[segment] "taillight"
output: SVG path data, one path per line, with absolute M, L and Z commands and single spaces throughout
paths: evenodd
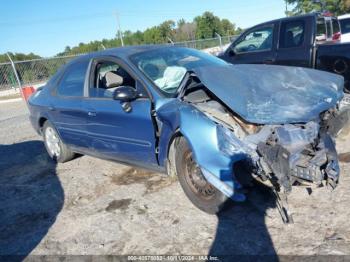
M 332 40 L 335 41 L 340 41 L 341 39 L 341 34 L 342 33 L 338 32 L 334 34 L 333 35 Z
M 328 17 L 332 17 L 333 15 L 331 12 L 327 11 L 326 11 L 322 13 L 324 15 L 322 16 Z

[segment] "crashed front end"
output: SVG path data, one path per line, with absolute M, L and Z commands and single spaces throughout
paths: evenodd
M 334 139 L 329 132 L 327 119 L 319 122 L 313 121 L 303 124 L 257 125 L 244 122 L 235 116 L 231 116 L 235 123 L 218 118 L 217 113 L 213 113 L 213 109 L 199 104 L 195 105 L 217 123 L 217 142 L 219 151 L 232 160 L 230 164 L 232 168 L 232 182 L 225 176 L 220 179 L 215 174 L 208 171 L 204 164 L 202 170 L 207 180 L 229 197 L 236 201 L 241 201 L 246 198 L 239 191 L 242 186 L 237 173 L 241 172 L 242 165 L 235 166 L 238 162 L 243 163 L 245 175 L 250 175 L 262 182 L 269 182 L 276 194 L 281 214 L 284 222 L 292 222 L 292 217 L 288 208 L 287 197 L 292 191 L 293 186 L 321 187 L 326 186 L 333 190 L 338 185 L 340 171 Z M 230 113 L 226 111 L 226 118 Z
M 276 179 L 279 185 L 281 185 L 286 192 L 292 191 L 292 185 L 301 184 L 313 183 L 319 186 L 325 181 L 330 187 L 335 188 L 338 182 L 340 172 L 335 145 L 330 135 L 319 128 L 319 124 L 312 122 L 302 125 L 287 125 L 272 127 L 270 134 L 265 141 L 258 142 L 257 147 L 257 151 L 260 156 L 259 164 L 264 173 L 271 179 Z
M 241 184 L 237 175 L 242 169 L 261 181 L 270 183 L 277 197 L 279 207 L 284 222 L 292 222 L 292 217 L 288 208 L 287 197 L 291 192 L 293 186 L 303 185 L 320 187 L 327 186 L 333 189 L 338 185 L 340 171 L 334 138 L 349 121 L 350 99 L 339 90 L 342 84 L 339 78 L 334 78 L 327 84 L 332 85 L 330 89 L 316 89 L 309 91 L 316 102 L 311 103 L 310 96 L 305 88 L 301 91 L 300 84 L 293 88 L 289 87 L 269 89 L 280 94 L 270 94 L 265 101 L 260 88 L 267 84 L 262 78 L 258 84 L 251 79 L 239 83 L 248 85 L 235 94 L 240 98 L 228 95 L 225 85 L 234 87 L 236 82 L 225 74 L 220 75 L 229 77 L 229 84 L 226 79 L 220 84 L 221 89 L 212 88 L 216 78 L 205 74 L 213 71 L 200 70 L 192 74 L 193 78 L 198 79 L 193 92 L 189 87 L 188 92 L 183 94 L 183 99 L 208 117 L 215 124 L 215 137 L 213 141 L 216 145 L 220 155 L 209 158 L 203 155 L 196 143 L 196 137 L 191 137 L 191 132 L 186 133 L 190 127 L 186 127 L 185 122 L 182 129 L 192 143 L 195 154 L 203 174 L 208 181 L 226 195 L 237 201 L 242 201 L 245 197 L 240 192 Z M 295 113 L 292 104 L 287 107 L 280 101 L 287 101 L 285 97 L 278 96 L 290 92 L 290 99 L 294 101 Z M 287 81 L 277 83 L 270 82 L 270 85 L 286 85 Z M 209 145 L 207 149 L 212 152 L 216 150 Z M 245 96 L 250 98 L 244 101 L 244 97 L 247 92 L 253 92 Z M 309 82 L 318 83 L 309 77 Z M 301 73 L 305 74 L 304 69 L 299 69 Z M 302 99 L 305 93 L 304 101 L 295 102 Z M 259 97 L 262 101 L 259 107 Z M 285 108 L 283 112 L 277 111 Z M 277 77 L 281 76 L 279 71 Z

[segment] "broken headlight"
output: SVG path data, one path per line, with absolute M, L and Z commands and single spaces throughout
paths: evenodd
M 230 156 L 234 154 L 242 153 L 246 153 L 244 149 L 245 147 L 241 140 L 239 140 L 231 130 L 221 125 L 217 125 L 217 140 L 218 146 L 220 151 Z
M 350 109 L 350 94 L 344 94 L 344 95 L 343 99 L 339 102 L 339 110 L 341 111 L 345 109 Z

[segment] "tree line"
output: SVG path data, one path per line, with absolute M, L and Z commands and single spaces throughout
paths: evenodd
M 9 52 L 9 54 L 12 60 L 15 61 L 20 61 L 36 59 L 41 58 L 40 56 L 33 53 L 26 54 L 20 53 L 15 53 Z M 0 54 L 0 63 L 2 63 L 9 62 L 9 58 L 8 58 L 7 54 Z
M 143 31 L 138 30 L 134 32 L 127 30 L 122 32 L 124 43 L 126 45 L 155 44 L 169 42 L 170 40 L 175 42 L 216 37 L 216 33 L 222 36 L 226 36 L 235 35 L 241 33 L 242 29 L 238 27 L 227 19 L 221 19 L 208 11 L 188 22 L 183 19 L 181 19 L 176 22 L 172 20 L 167 20 L 160 24 L 147 29 Z M 335 16 L 350 13 L 350 0 L 283 0 L 286 5 L 286 16 L 292 16 L 317 11 L 328 10 Z M 74 47 L 66 46 L 64 50 L 56 55 L 59 56 L 77 54 L 100 50 L 104 48 L 108 48 L 121 46 L 120 32 L 118 32 L 115 38 L 111 39 L 96 40 L 88 43 L 80 43 Z M 9 53 L 14 61 L 30 60 L 32 59 L 41 58 L 38 54 Z M 0 54 L 0 63 L 8 62 L 7 54 Z
M 343 14 L 350 13 L 350 0 L 284 0 L 286 4 L 286 14 L 288 16 L 300 15 L 301 14 L 318 11 L 327 11 L 331 12 L 334 16 L 338 16 Z M 292 6 L 292 10 L 287 10 L 288 9 L 288 5 Z
M 171 42 L 169 41 L 178 42 L 199 39 L 203 39 L 217 37 L 217 34 L 224 36 L 229 36 L 240 33 L 242 29 L 238 27 L 227 19 L 221 19 L 212 13 L 207 11 L 201 15 L 196 17 L 190 22 L 181 19 L 176 22 L 172 20 L 167 20 L 156 26 L 154 26 L 143 31 L 139 31 L 133 32 L 129 30 L 123 31 L 122 34 L 124 45 L 157 44 Z M 64 51 L 58 54 L 60 56 L 101 50 L 101 48 L 105 48 L 118 47 L 122 45 L 119 31 L 114 39 L 104 39 L 100 41 L 93 41 L 89 43 L 79 43 L 79 45 L 74 47 L 67 46 Z
M 235 34 L 239 34 L 242 30 L 240 27 L 236 28 L 236 25 L 227 19 L 221 19 L 212 13 L 207 11 L 201 15 L 196 17 L 190 22 L 181 19 L 176 22 L 172 20 L 167 20 L 156 26 L 151 27 L 143 31 L 138 30 L 134 32 L 128 30 L 121 32 L 122 34 L 124 45 L 158 44 L 172 41 L 176 42 L 217 37 L 216 33 L 222 36 L 231 36 Z M 120 36 L 120 32 L 117 32 L 116 37 L 111 39 L 96 40 L 88 43 L 80 43 L 74 47 L 66 46 L 64 50 L 56 55 L 57 56 L 71 55 L 96 51 L 106 48 L 118 47 L 122 45 Z M 41 58 L 40 56 L 32 53 L 28 54 L 18 53 L 10 53 L 12 60 L 17 61 L 27 60 Z M 0 63 L 9 61 L 6 54 L 0 54 Z
M 243 30 L 227 19 L 221 19 L 210 12 L 205 12 L 201 15 L 196 17 L 190 22 L 181 19 L 176 22 L 172 20 L 167 20 L 156 26 L 151 27 L 143 31 L 139 30 L 135 32 L 128 30 L 122 32 L 124 45 L 156 44 L 165 43 L 171 41 L 176 42 L 199 39 L 203 39 L 217 37 L 217 34 L 224 36 L 231 36 L 239 33 Z M 21 63 L 16 64 L 17 72 L 21 81 L 26 84 L 43 81 L 51 76 L 61 64 L 66 62 L 69 59 L 62 59 L 58 60 L 53 60 L 37 61 L 23 64 Z M 95 40 L 88 43 L 80 43 L 74 47 L 66 46 L 64 50 L 56 55 L 61 57 L 91 52 L 100 50 L 106 48 L 118 47 L 122 45 L 120 36 L 120 32 L 117 32 L 116 37 L 112 39 Z M 6 70 L 0 70 L 0 88 L 14 85 L 15 79 L 10 65 L 7 65 Z M 19 61 L 37 59 L 43 58 L 35 53 L 26 54 L 20 53 L 9 53 L 13 61 Z M 0 63 L 9 62 L 7 54 L 0 54 Z

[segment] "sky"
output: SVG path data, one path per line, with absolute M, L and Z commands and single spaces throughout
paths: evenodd
M 183 17 L 186 21 L 192 21 L 194 17 L 200 15 L 206 11 L 210 11 L 221 18 L 226 18 L 241 28 L 247 28 L 256 24 L 284 16 L 285 5 L 283 0 L 193 0 L 90 0 L 44 0 L 0 0 L 0 53 L 11 52 L 34 53 L 45 57 L 52 56 L 64 50 L 66 46 L 74 46 L 82 42 L 114 38 L 118 30 L 117 13 L 119 14 L 120 27 L 122 31 L 129 30 L 134 31 L 148 28 L 170 19 L 176 21 Z

